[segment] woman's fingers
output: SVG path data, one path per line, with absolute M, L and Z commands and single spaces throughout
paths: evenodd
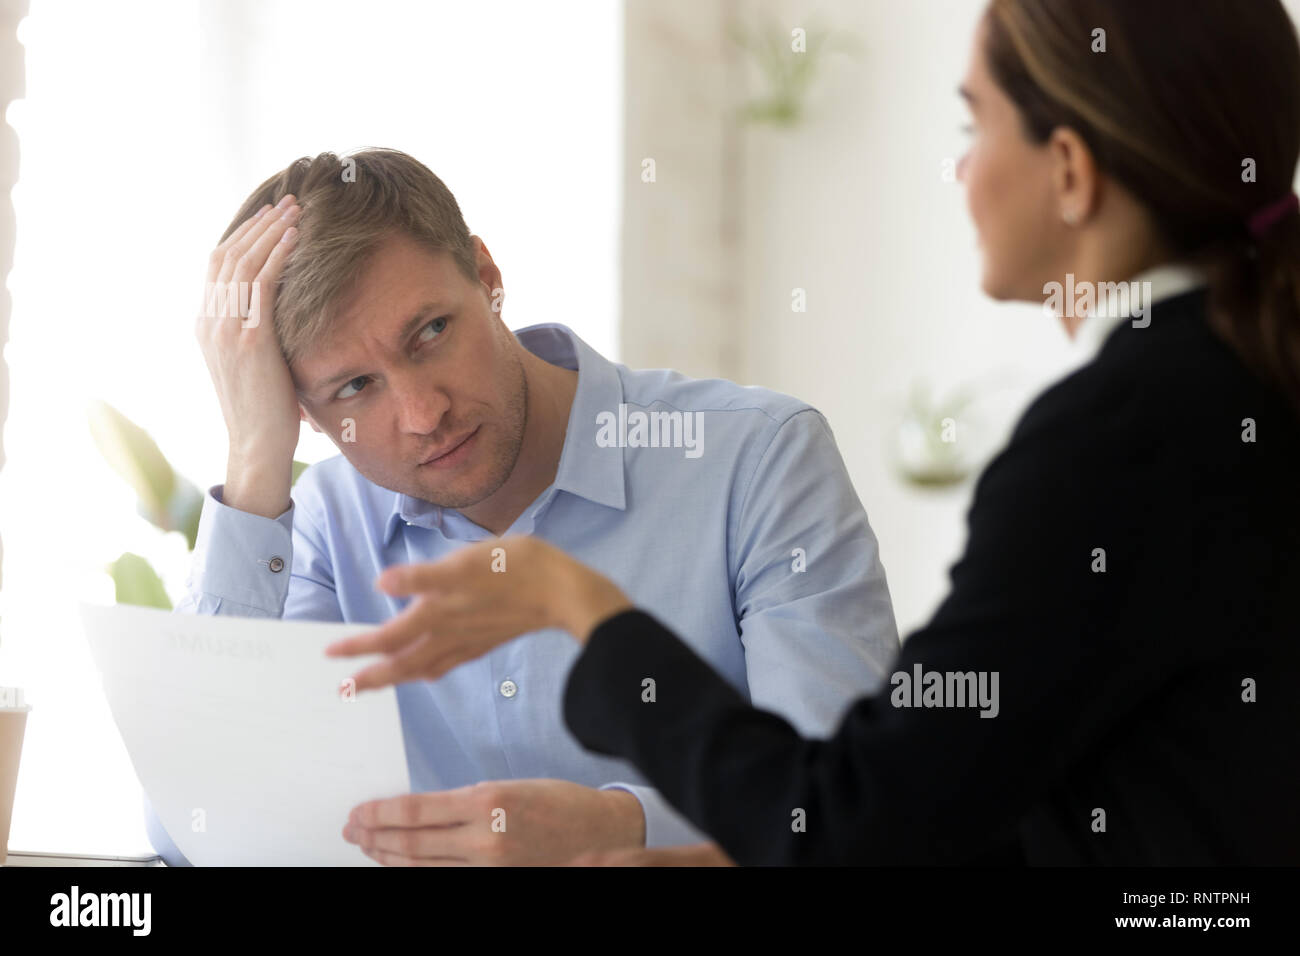
M 401 597 L 419 593 L 432 592 L 456 583 L 457 577 L 464 577 L 466 569 L 464 553 L 472 550 L 467 547 L 454 555 L 459 560 L 452 562 L 450 558 L 435 562 L 425 562 L 391 566 L 383 571 L 376 579 L 376 588 L 393 597 Z M 475 554 L 480 549 L 472 546 Z
M 428 635 L 355 675 L 355 690 L 359 692 L 418 679 L 434 681 L 440 678 L 461 664 L 480 656 L 485 648 L 470 642 L 448 646 L 445 638 Z
M 429 592 L 470 593 L 477 589 L 492 591 L 501 581 L 500 575 L 510 566 L 503 561 L 514 561 L 521 574 L 510 580 L 515 581 L 525 572 L 536 572 L 536 558 L 530 562 L 528 556 L 540 553 L 543 559 L 547 558 L 546 543 L 527 536 L 512 536 L 469 545 L 435 562 L 422 562 L 389 566 L 376 579 L 375 586 L 384 593 L 396 597 Z
M 428 632 L 430 624 L 427 601 L 417 600 L 373 631 L 338 641 L 328 646 L 325 651 L 328 656 L 352 656 L 374 653 L 389 653 L 405 646 Z
M 371 689 L 376 689 L 415 679 L 435 679 L 425 670 L 424 663 L 433 659 L 437 652 L 431 639 L 426 637 L 407 647 L 398 653 L 391 654 L 355 675 L 355 690 L 359 692 Z

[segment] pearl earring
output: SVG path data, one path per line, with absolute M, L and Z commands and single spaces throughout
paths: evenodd
M 1070 226 L 1076 225 L 1078 221 L 1078 213 L 1073 210 L 1068 210 L 1063 213 L 1063 219 L 1066 224 Z

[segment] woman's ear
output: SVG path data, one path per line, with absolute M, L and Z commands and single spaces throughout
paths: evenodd
M 1069 226 L 1076 226 L 1085 222 L 1095 214 L 1100 196 L 1100 186 L 1098 169 L 1091 151 L 1081 136 L 1072 128 L 1061 126 L 1052 131 L 1047 146 L 1052 167 L 1051 176 L 1058 216 Z

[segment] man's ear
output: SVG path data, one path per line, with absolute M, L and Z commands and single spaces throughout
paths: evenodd
M 493 311 L 499 314 L 501 310 L 503 294 L 501 274 L 483 240 L 478 235 L 471 235 L 471 241 L 475 248 L 480 284 L 484 289 Z
M 314 431 L 318 433 L 322 433 L 321 429 L 311 417 L 307 413 L 301 403 L 299 403 L 300 416 L 300 420 L 309 422 Z

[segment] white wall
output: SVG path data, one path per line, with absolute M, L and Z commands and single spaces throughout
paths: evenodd
M 807 124 L 791 130 L 753 129 L 746 139 L 744 379 L 803 397 L 826 413 L 878 537 L 901 631 L 905 634 L 926 619 L 946 589 L 947 568 L 959 553 L 965 538 L 964 518 L 973 482 L 945 490 L 919 489 L 898 480 L 890 453 L 899 415 L 916 378 L 928 379 L 940 393 L 974 379 L 1021 383 L 1000 396 L 1018 409 L 1034 386 L 1056 373 L 1070 357 L 1065 336 L 1039 309 L 993 304 L 979 292 L 979 259 L 960 184 L 943 181 L 943 164 L 964 152 L 966 114 L 956 90 L 964 76 L 970 40 L 983 0 L 924 0 L 915 3 L 849 2 L 809 5 L 826 24 L 856 33 L 863 47 L 859 58 L 833 60 L 814 91 Z M 791 289 L 806 289 L 807 313 L 791 312 Z M 803 23 L 802 4 L 780 4 L 792 27 Z
M 625 323 L 636 324 L 656 315 L 661 340 L 654 349 L 642 348 L 638 336 L 624 334 L 628 364 L 679 364 L 697 374 L 720 375 L 798 395 L 826 413 L 878 537 L 902 634 L 924 623 L 947 591 L 947 571 L 964 545 L 973 480 L 945 490 L 923 490 L 898 480 L 889 452 L 901 410 L 915 381 L 926 379 L 941 393 L 974 380 L 985 385 L 983 445 L 994 447 L 1040 388 L 1088 356 L 1091 342 L 1070 343 L 1061 328 L 1034 306 L 994 304 L 979 289 L 980 261 L 960 184 L 942 180 L 942 164 L 965 151 L 967 114 L 956 91 L 964 76 L 972 35 L 985 0 L 752 0 L 741 5 L 653 3 L 661 19 L 677 17 L 676 28 L 712 38 L 728 8 L 755 28 L 769 19 L 775 30 L 830 28 L 852 32 L 861 48 L 857 57 L 835 57 L 814 84 L 806 121 L 795 128 L 743 127 L 734 157 L 720 149 L 729 139 L 703 124 L 729 125 L 728 117 L 679 113 L 680 128 L 643 131 L 637 149 L 652 152 L 655 141 L 703 143 L 704 155 L 688 158 L 708 171 L 712 201 L 724 209 L 736 205 L 738 221 L 701 238 L 698 229 L 680 231 L 675 256 L 727 275 L 735 300 L 717 301 L 717 281 L 701 289 L 693 307 L 682 307 L 679 281 L 669 308 L 660 298 L 625 300 Z M 647 98 L 712 102 L 728 100 L 720 90 L 735 70 L 701 69 L 689 61 L 693 46 L 677 37 L 675 62 L 643 77 L 630 72 L 626 112 L 633 125 Z M 712 314 L 726 329 L 735 348 L 691 349 L 709 338 L 676 317 Z M 674 205 L 632 182 L 626 204 L 643 224 L 648 218 L 638 205 Z M 731 106 L 761 89 L 757 74 L 745 66 L 742 89 L 730 91 Z M 666 271 L 662 258 L 646 265 L 625 257 L 629 283 L 643 270 Z M 978 440 L 979 420 L 959 420 L 959 440 Z M 806 290 L 807 313 L 790 310 L 794 288 Z M 661 168 L 657 190 L 691 190 L 675 185 Z M 676 77 L 687 77 L 701 92 L 670 86 Z M 673 34 L 672 24 L 659 23 L 656 43 Z M 696 226 L 710 214 L 696 209 L 687 221 Z M 1293 17 L 1300 17 L 1299 0 L 1287 0 Z M 720 175 L 709 164 L 728 164 Z M 629 11 L 649 5 L 631 0 Z

